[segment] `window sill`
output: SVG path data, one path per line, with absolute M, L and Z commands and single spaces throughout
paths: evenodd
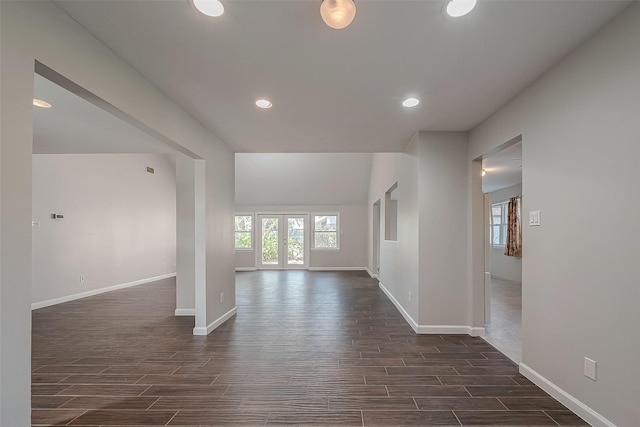
M 311 248 L 312 251 L 340 251 L 340 248 Z
M 235 251 L 240 252 L 251 252 L 255 249 L 251 248 L 235 248 Z

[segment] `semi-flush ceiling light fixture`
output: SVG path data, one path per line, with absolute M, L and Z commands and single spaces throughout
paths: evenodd
M 356 7 L 353 0 L 323 0 L 320 7 L 321 16 L 325 23 L 330 27 L 334 29 L 342 29 L 348 26 L 354 19 L 356 12 Z
M 477 0 L 450 0 L 446 7 L 446 11 L 449 16 L 454 17 L 460 17 L 465 15 L 471 12 L 476 6 Z
M 264 109 L 268 109 L 272 107 L 273 104 L 272 103 L 270 100 L 263 98 L 256 100 L 255 105 L 260 108 Z
M 45 101 L 38 99 L 34 98 L 33 101 L 33 105 L 38 107 L 45 108 L 50 108 L 52 105 L 49 103 Z
M 224 6 L 220 0 L 192 0 L 192 3 L 197 10 L 203 14 L 212 17 L 217 17 L 221 16 L 224 12 Z
M 402 104 L 404 107 L 411 108 L 416 106 L 420 103 L 419 99 L 411 97 L 412 98 L 408 98 L 403 101 Z

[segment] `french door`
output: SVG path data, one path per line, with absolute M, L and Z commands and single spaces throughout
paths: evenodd
M 259 235 L 258 242 L 257 264 L 259 269 L 307 269 L 308 263 L 309 223 L 307 214 L 257 214 Z

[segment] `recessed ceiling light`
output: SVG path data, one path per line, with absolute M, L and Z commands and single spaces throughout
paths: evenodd
M 404 107 L 411 108 L 416 106 L 420 103 L 419 99 L 415 98 L 411 97 L 413 98 L 408 98 L 403 101 L 402 104 Z
M 203 14 L 212 17 L 217 17 L 221 16 L 224 12 L 224 6 L 220 0 L 192 0 L 192 3 L 197 10 Z
M 477 3 L 477 0 L 450 0 L 446 7 L 446 11 L 449 16 L 454 17 L 460 17 L 465 15 L 472 11 L 475 7 Z
M 272 107 L 272 103 L 270 100 L 266 99 L 257 99 L 255 103 L 256 106 L 263 109 L 268 109 Z
M 34 98 L 33 101 L 33 105 L 38 107 L 45 108 L 50 108 L 52 105 L 49 103 L 45 101 L 38 99 Z

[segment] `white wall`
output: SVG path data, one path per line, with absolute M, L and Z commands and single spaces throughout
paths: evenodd
M 445 332 L 444 326 L 452 326 L 450 332 L 463 333 L 469 324 L 467 316 L 467 253 L 466 249 L 467 233 L 467 164 L 468 134 L 463 132 L 419 132 L 418 144 L 419 214 L 419 249 L 420 253 L 419 266 L 419 323 L 425 332 Z
M 30 330 L 31 278 L 32 106 L 35 60 L 41 62 L 95 95 L 145 129 L 151 130 L 178 149 L 201 162 L 206 172 L 206 180 L 202 176 L 203 223 L 206 227 L 206 272 L 199 272 L 203 278 L 199 295 L 205 296 L 200 312 L 196 311 L 196 324 L 205 330 L 235 308 L 233 256 L 234 168 L 233 154 L 222 142 L 55 5 L 49 2 L 4 2 L 0 4 L 1 77 L 0 190 L 0 371 L 0 425 L 15 426 L 29 425 L 30 419 Z M 227 296 L 224 303 L 218 303 L 218 293 L 225 290 Z
M 236 206 L 236 213 L 310 213 L 309 221 L 313 221 L 313 215 L 317 213 L 338 213 L 340 224 L 340 250 L 316 250 L 311 248 L 309 255 L 309 269 L 343 269 L 358 268 L 363 269 L 367 267 L 367 205 L 354 205 L 350 206 L 344 205 L 307 205 L 305 206 Z M 256 268 L 256 255 L 255 250 L 246 250 L 236 251 L 236 269 Z M 254 235 L 254 248 L 256 247 L 255 242 L 259 235 Z M 253 228 L 259 230 L 258 226 Z
M 373 205 L 377 200 L 381 200 L 380 262 L 379 280 L 409 322 L 416 328 L 418 319 L 418 258 L 419 254 L 418 235 L 418 165 L 416 139 L 405 153 L 377 153 L 373 155 L 369 196 L 367 211 L 369 228 L 368 249 L 368 269 L 374 273 L 372 246 Z M 397 241 L 385 240 L 384 226 L 385 222 L 385 193 L 397 182 Z
M 161 276 L 175 272 L 176 213 L 175 170 L 171 161 L 164 155 L 151 154 L 53 155 L 33 154 L 33 219 L 40 222 L 40 228 L 33 228 L 33 265 L 32 302 L 39 306 L 48 301 L 109 287 Z M 50 217 L 53 212 L 63 214 L 65 219 L 55 220 Z M 151 174 L 146 171 L 147 166 L 154 168 L 156 173 Z M 85 278 L 82 284 L 79 279 L 82 274 Z
M 235 157 L 236 169 L 236 195 L 235 200 L 238 205 L 270 206 L 315 205 L 365 205 L 369 184 L 372 154 L 368 153 L 237 153 Z
M 576 409 L 594 425 L 637 425 L 639 420 L 640 370 L 637 360 L 640 349 L 637 328 L 640 323 L 638 272 L 640 229 L 636 221 L 640 203 L 638 160 L 640 156 L 640 94 L 638 83 L 640 72 L 640 3 L 634 2 L 608 25 L 471 133 L 469 159 L 474 159 L 521 134 L 523 145 L 523 210 L 525 219 L 531 210 L 541 210 L 541 227 L 523 227 L 523 360 L 522 371 Z M 585 355 L 597 361 L 597 382 L 583 376 L 583 359 Z M 481 234 L 474 230 L 475 239 L 482 239 Z M 578 408 L 578 402 L 588 408 Z
M 366 218 L 368 214 L 367 199 L 371 170 L 372 154 L 368 153 L 235 153 L 236 213 L 320 213 L 338 212 L 340 216 L 340 250 L 311 250 L 309 256 L 309 269 L 350 268 L 367 268 L 367 244 L 368 234 Z M 256 253 L 252 251 L 236 251 L 236 269 L 256 268 Z
M 521 283 L 522 279 L 522 258 L 518 257 L 504 256 L 504 247 L 491 247 L 491 267 L 490 272 L 492 276 Z M 507 201 L 512 197 L 522 195 L 522 184 L 518 184 L 490 193 L 491 203 L 497 203 Z M 520 199 L 522 204 L 524 199 Z

